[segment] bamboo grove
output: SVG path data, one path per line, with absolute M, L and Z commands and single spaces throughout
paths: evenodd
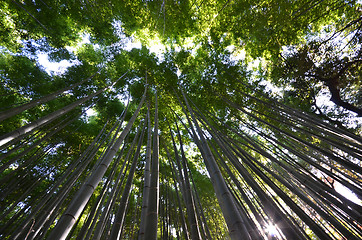
M 70 109 L 89 100 L 104 89 L 98 91 L 23 127 L 2 136 L 2 213 L 1 237 L 13 239 L 64 239 L 73 235 L 75 239 L 97 239 L 162 238 L 211 239 L 223 236 L 226 230 L 232 239 L 261 239 L 265 238 L 308 239 L 315 237 L 322 239 L 359 239 L 361 235 L 361 207 L 337 192 L 333 186 L 334 182 L 339 182 L 350 189 L 361 199 L 361 168 L 358 163 L 361 158 L 361 138 L 347 131 L 336 128 L 314 117 L 279 103 L 261 94 L 258 98 L 250 95 L 241 89 L 230 95 L 213 90 L 216 98 L 227 107 L 228 121 L 207 110 L 202 110 L 185 91 L 181 83 L 172 93 L 177 104 L 168 103 L 170 114 L 162 116 L 158 113 L 158 101 L 164 101 L 166 93 L 161 89 L 157 91 L 145 84 L 144 92 L 133 115 L 125 122 L 128 107 L 113 121 L 107 121 L 92 142 L 72 161 L 64 168 L 58 160 L 49 158 L 57 143 L 48 140 L 75 120 Z M 191 168 L 189 157 L 206 166 L 205 177 L 210 178 L 219 206 L 211 205 L 201 200 L 203 194 Z M 255 105 L 263 105 L 267 110 L 259 113 Z M 274 226 L 278 232 L 269 233 L 269 226 Z M 213 223 L 215 217 L 220 217 L 220 211 L 224 219 Z M 37 100 L 37 104 L 48 100 L 49 96 Z M 159 130 L 159 121 L 168 126 Z M 194 146 L 186 145 L 185 141 L 192 142 Z M 13 110 L 26 107 L 22 105 Z M 3 119 L 8 117 L 4 111 Z M 253 102 L 254 107 L 247 103 Z
M 357 1 L 291 1 L 275 4 L 270 1 L 258 1 L 254 4 L 247 1 L 123 1 L 104 3 L 100 1 L 75 1 L 71 3 L 11 0 L 0 3 L 2 31 L 0 41 L 0 78 L 2 83 L 0 98 L 0 239 L 73 239 L 77 240 L 160 239 L 323 239 L 362 239 L 362 140 L 358 126 L 354 129 L 343 121 L 350 120 L 344 111 L 360 114 L 361 58 L 361 4 Z M 76 62 L 61 74 L 47 74 L 36 60 L 43 51 L 55 61 L 66 60 Z M 330 90 L 332 102 L 344 109 L 334 115 L 316 105 L 317 92 Z M 150 51 L 150 38 L 159 35 L 167 51 L 160 57 Z M 143 40 L 143 47 L 128 50 L 124 43 L 126 36 L 132 36 Z M 79 46 L 73 52 L 68 50 L 84 32 L 89 33 L 90 42 Z M 238 52 L 245 52 L 246 58 L 235 60 L 231 48 Z M 262 81 L 277 86 L 268 91 Z M 193 42 L 192 50 L 185 45 L 190 36 Z M 255 60 L 259 61 L 259 67 L 250 67 Z M 327 34 L 328 40 L 314 39 Z M 282 46 L 293 50 L 282 52 Z M 282 87 L 283 97 L 276 93 Z M 341 33 L 345 39 L 337 39 Z

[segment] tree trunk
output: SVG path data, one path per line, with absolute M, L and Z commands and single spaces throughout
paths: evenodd
M 51 122 L 57 118 L 69 112 L 78 106 L 82 104 L 95 96 L 96 96 L 103 92 L 106 89 L 102 89 L 84 98 L 80 99 L 73 103 L 65 107 L 47 115 L 25 126 L 18 128 L 18 129 L 4 135 L 0 137 L 0 146 L 1 146 L 14 139 L 18 137 L 28 133 L 34 131 L 35 129 L 50 123 Z
M 45 103 L 49 101 L 54 99 L 61 94 L 76 87 L 93 78 L 99 71 L 98 72 L 92 75 L 92 76 L 81 81 L 68 87 L 62 89 L 38 99 L 33 100 L 27 103 L 22 105 L 5 111 L 0 113 L 0 122 L 6 119 L 16 115 L 24 111 L 43 103 Z
M 185 101 L 186 106 L 190 114 L 194 124 L 198 133 L 199 139 L 194 131 L 192 137 L 193 137 L 202 155 L 207 169 L 210 175 L 212 183 L 226 222 L 228 226 L 230 236 L 232 240 L 243 239 L 247 239 L 251 240 L 250 236 L 248 232 L 236 206 L 233 198 L 231 194 L 228 189 L 226 184 L 208 145 L 201 129 L 198 124 L 196 119 L 184 93 L 181 88 L 182 95 Z M 187 113 L 184 108 L 184 113 L 185 113 L 189 122 L 192 132 L 194 129 L 191 122 L 188 117 Z
M 152 159 L 151 172 L 150 189 L 148 203 L 148 208 L 146 221 L 145 236 L 147 236 L 147 239 L 153 240 L 157 239 L 158 222 L 159 200 L 159 146 L 158 123 L 158 105 L 157 92 L 155 95 L 155 117 L 154 121 L 155 121 L 153 137 L 153 146 Z
M 144 134 L 144 129 L 143 127 L 142 131 L 138 144 L 136 152 L 134 156 L 132 164 L 128 174 L 128 176 L 120 203 L 120 205 L 116 214 L 109 239 L 112 240 L 119 240 L 120 238 L 121 231 L 124 223 L 125 214 L 131 189 L 133 178 L 136 168 L 138 161 L 138 159 Z M 139 134 L 140 129 L 134 138 L 137 139 Z M 132 149 L 128 150 L 131 151 Z
M 147 115 L 148 131 L 147 140 L 146 153 L 145 162 L 144 177 L 144 181 L 142 203 L 141 216 L 141 220 L 139 230 L 138 240 L 143 240 L 145 237 L 146 215 L 147 215 L 148 207 L 148 203 L 150 184 L 150 180 L 151 174 L 150 176 L 151 156 L 151 141 L 152 135 L 150 113 L 149 108 L 150 108 L 148 103 Z
M 99 183 L 116 153 L 117 152 L 126 136 L 129 132 L 143 104 L 144 100 L 146 96 L 146 88 L 142 98 L 137 109 L 131 118 L 123 131 L 113 146 L 104 158 L 103 161 L 97 168 L 89 177 L 87 181 L 77 193 L 70 204 L 68 208 L 62 216 L 48 238 L 50 240 L 61 239 L 65 239 L 87 203 L 93 192 Z

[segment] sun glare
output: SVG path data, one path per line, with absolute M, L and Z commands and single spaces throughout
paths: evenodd
M 271 224 L 270 224 L 266 226 L 265 230 L 268 235 L 272 236 L 276 236 L 278 235 L 278 231 L 275 225 Z
M 362 200 L 357 197 L 351 190 L 341 184 L 337 182 L 335 184 L 335 190 L 346 198 L 355 203 L 361 206 L 362 206 Z
M 96 111 L 91 108 L 87 110 L 86 113 L 87 117 L 90 117 L 96 115 Z

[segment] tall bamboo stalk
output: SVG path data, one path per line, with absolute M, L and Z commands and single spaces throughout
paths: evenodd
M 108 167 L 124 140 L 126 136 L 129 132 L 134 122 L 140 111 L 146 96 L 146 88 L 137 109 L 129 121 L 119 137 L 110 150 L 104 158 L 102 163 L 98 166 L 96 170 L 92 172 L 87 181 L 77 193 L 73 199 L 65 213 L 64 213 L 51 233 L 48 238 L 50 240 L 61 239 L 65 239 L 86 205 L 93 192 L 101 180 Z
M 138 161 L 138 159 L 144 134 L 144 129 L 143 127 L 142 131 L 138 144 L 136 152 L 134 155 L 133 161 L 131 167 L 129 171 L 127 180 L 124 188 L 122 197 L 121 198 L 120 205 L 118 208 L 112 228 L 110 237 L 108 238 L 111 240 L 116 240 L 120 239 L 121 230 L 123 226 L 124 222 L 125 215 L 132 184 L 133 178 L 136 168 Z M 134 138 L 137 139 L 139 134 L 140 129 Z
M 192 137 L 193 137 L 199 148 L 204 160 L 207 169 L 209 173 L 221 208 L 226 222 L 228 226 L 229 232 L 231 239 L 251 239 L 251 238 L 240 215 L 233 198 L 231 194 L 228 189 L 223 177 L 217 165 L 214 157 L 207 143 L 203 133 L 196 119 L 184 93 L 181 86 L 181 92 L 183 96 L 186 106 L 198 133 L 198 137 L 194 132 Z M 194 128 L 191 122 L 191 120 L 188 120 L 191 126 L 191 130 L 194 131 Z M 186 111 L 184 111 L 188 119 L 189 119 Z
M 148 209 L 146 219 L 145 236 L 147 236 L 147 239 L 153 240 L 157 239 L 158 222 L 159 202 L 159 145 L 158 122 L 158 104 L 157 93 L 155 93 L 155 116 L 154 121 L 153 144 L 152 161 L 151 170 L 150 189 L 148 203 Z
M 16 115 L 24 111 L 43 103 L 45 103 L 54 99 L 61 94 L 78 86 L 86 82 L 94 77 L 99 71 L 88 78 L 87 78 L 79 82 L 68 87 L 66 87 L 55 92 L 47 95 L 38 99 L 33 100 L 27 103 L 17 107 L 4 111 L 0 113 L 0 122 L 6 119 Z
M 147 116 L 147 130 L 148 128 L 147 135 L 146 155 L 145 160 L 144 179 L 143 190 L 142 199 L 141 220 L 140 224 L 139 231 L 138 239 L 141 240 L 145 238 L 144 233 L 145 235 L 146 217 L 148 209 L 148 203 L 150 188 L 150 181 L 151 173 L 150 175 L 151 157 L 151 145 L 152 131 L 151 126 L 150 111 L 150 107 L 148 103 Z

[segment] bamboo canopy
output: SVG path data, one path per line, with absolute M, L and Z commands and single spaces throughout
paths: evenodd
M 362 143 L 361 130 L 362 22 L 360 1 L 203 1 L 182 1 L 159 0 L 151 1 L 23 1 L 7 0 L 0 4 L 0 88 L 0 239 L 30 239 L 64 240 L 177 239 L 288 240 L 292 239 L 353 240 L 362 239 Z M 47 66 L 41 67 L 42 53 L 54 64 L 64 61 L 71 66 L 52 73 Z M 324 97 L 334 108 L 319 103 Z

